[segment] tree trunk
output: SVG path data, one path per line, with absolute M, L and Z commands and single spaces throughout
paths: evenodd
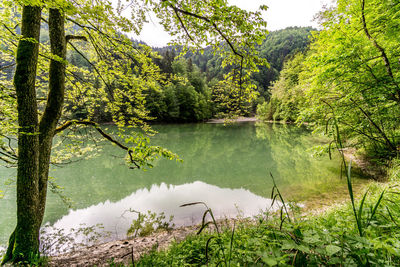
M 38 119 L 36 99 L 35 83 L 38 54 L 38 42 L 20 40 L 17 52 L 17 67 L 14 80 L 18 101 L 18 111 L 20 131 L 18 137 L 18 147 L 19 151 L 17 183 L 17 227 L 10 237 L 9 246 L 3 263 L 10 261 L 15 263 L 20 262 L 32 262 L 38 254 L 39 242 L 39 233 L 45 210 L 49 169 L 52 142 L 57 124 L 62 112 L 62 108 L 64 100 L 65 78 L 66 42 L 64 28 L 64 15 L 57 9 L 49 9 L 49 31 L 51 46 L 51 51 L 57 58 L 51 60 L 49 74 L 49 91 L 45 110 L 39 124 Z M 41 12 L 39 7 L 25 6 L 23 10 L 22 31 L 23 38 L 32 38 L 39 40 Z
M 35 82 L 36 77 L 39 43 L 41 12 L 41 8 L 37 6 L 24 6 L 22 16 L 22 26 L 21 30 L 22 36 L 18 44 L 16 60 L 17 65 L 14 78 L 14 82 L 17 98 L 18 122 L 19 126 L 18 135 L 18 157 L 17 180 L 17 225 L 15 231 L 11 236 L 8 249 L 2 263 L 10 261 L 15 262 L 27 261 L 31 262 L 38 253 L 39 242 L 38 238 L 39 234 L 39 228 L 35 227 L 37 224 L 37 214 L 39 186 L 38 181 L 39 146 L 38 121 Z
M 39 137 L 40 141 L 39 170 L 39 195 L 38 218 L 38 222 L 39 228 L 42 222 L 45 209 L 47 190 L 47 186 L 49 170 L 50 158 L 52 146 L 52 142 L 55 132 L 56 127 L 62 112 L 62 108 L 64 100 L 65 82 L 65 71 L 66 49 L 66 44 L 64 28 L 64 17 L 59 9 L 49 9 L 49 32 L 52 54 L 57 56 L 59 60 L 51 60 L 49 74 L 49 91 L 47 99 L 47 104 L 39 126 L 40 133 Z

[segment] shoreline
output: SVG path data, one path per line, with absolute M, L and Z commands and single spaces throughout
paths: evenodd
M 111 260 L 114 263 L 128 265 L 132 263 L 132 258 L 135 263 L 143 254 L 147 253 L 156 247 L 158 251 L 165 249 L 174 241 L 179 242 L 185 239 L 189 235 L 194 233 L 198 230 L 196 225 L 191 226 L 185 226 L 168 231 L 156 232 L 148 236 L 142 237 L 137 237 L 129 239 L 117 240 L 99 244 L 68 253 L 55 256 L 51 256 L 47 265 L 56 267 L 61 266 L 69 267 L 70 266 L 110 266 Z
M 351 169 L 364 175 L 368 178 L 373 180 L 376 181 L 384 182 L 387 174 L 385 169 L 381 166 L 379 166 L 375 164 L 366 158 L 365 156 L 357 154 L 357 150 L 354 148 L 344 148 L 342 151 L 343 155 L 346 159 L 347 163 L 352 162 L 352 166 Z
M 229 122 L 227 123 L 249 122 L 256 122 L 261 121 L 256 117 L 237 117 L 239 118 L 231 119 L 211 119 L 205 122 L 205 123 L 216 124 L 222 123 L 221 124 Z
M 180 242 L 191 235 L 195 235 L 200 228 L 201 224 L 184 226 L 167 231 L 154 232 L 148 236 L 122 239 L 97 244 L 87 247 L 79 248 L 78 250 L 67 253 L 54 256 L 50 256 L 48 266 L 59 266 L 63 267 L 72 266 L 110 266 L 111 261 L 116 264 L 123 264 L 128 267 L 132 262 L 137 262 L 143 255 L 148 253 L 155 249 L 158 251 L 166 250 L 174 242 Z M 342 206 L 349 202 L 348 196 L 347 192 L 342 194 L 336 194 L 333 198 L 325 197 L 322 198 L 318 197 L 318 201 L 311 199 L 308 201 L 298 203 L 303 206 L 300 217 L 311 217 L 321 215 L 333 208 Z M 221 219 L 217 220 L 218 224 L 224 226 L 237 222 L 243 222 L 243 225 L 250 224 L 256 220 L 253 217 L 245 218 L 235 217 L 237 218 Z M 356 197 L 359 197 L 368 183 L 364 184 L 353 185 Z
M 122 264 L 129 267 L 132 262 L 137 262 L 143 255 L 148 253 L 155 249 L 158 251 L 166 250 L 174 242 L 180 242 L 191 235 L 195 235 L 200 228 L 201 224 L 196 225 L 184 226 L 167 231 L 165 230 L 153 233 L 148 236 L 122 239 L 97 244 L 87 247 L 79 248 L 78 250 L 54 256 L 49 256 L 48 266 L 56 267 L 61 266 L 61 267 L 102 266 L 110 266 L 111 262 L 115 264 Z M 303 202 L 298 204 L 306 204 L 300 215 L 302 217 L 308 217 L 319 216 L 333 208 L 345 205 L 349 200 L 347 194 L 343 194 L 333 199 L 324 198 L 331 203 L 324 203 L 324 201 L 318 201 L 318 205 L 309 205 Z M 253 218 L 245 218 L 235 217 L 237 218 L 221 219 L 217 220 L 218 226 L 226 226 L 238 222 L 244 225 L 252 224 L 256 220 Z M 361 195 L 363 185 L 355 187 L 357 196 Z M 316 204 L 313 200 L 309 202 Z

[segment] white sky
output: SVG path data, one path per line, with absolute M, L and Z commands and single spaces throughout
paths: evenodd
M 312 21 L 316 13 L 321 10 L 324 5 L 332 3 L 332 0 L 228 0 L 230 4 L 235 5 L 243 9 L 251 11 L 257 10 L 260 5 L 267 5 L 269 8 L 264 17 L 268 24 L 267 29 L 271 31 L 282 29 L 291 26 L 309 26 L 318 27 L 317 23 Z M 140 36 L 132 36 L 133 38 L 141 40 L 154 47 L 161 47 L 167 45 L 171 38 L 163 29 L 161 25 L 157 24 L 157 18 L 152 18 L 149 23 L 145 25 Z

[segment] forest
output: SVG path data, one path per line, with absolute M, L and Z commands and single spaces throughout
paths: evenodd
M 159 266 L 314 266 L 397 266 L 400 262 L 399 207 L 400 93 L 400 2 L 389 0 L 338 0 L 317 14 L 318 28 L 295 26 L 268 32 L 264 14 L 268 7 L 263 5 L 256 11 L 243 10 L 224 0 L 193 1 L 157 0 L 110 1 L 66 0 L 47 0 L 0 1 L 0 162 L 0 175 L 4 176 L 14 169 L 10 183 L 14 185 L 15 229 L 11 232 L 6 246 L 1 264 L 57 265 L 56 260 L 43 252 L 43 229 L 50 192 L 60 196 L 66 206 L 70 202 L 53 178 L 54 168 L 72 165 L 80 159 L 87 161 L 102 154 L 117 158 L 115 151 L 107 148 L 108 143 L 124 153 L 120 160 L 126 169 L 137 172 L 160 168 L 164 181 L 172 174 L 181 175 L 173 169 L 164 170 L 163 159 L 191 165 L 193 169 L 184 171 L 183 181 L 171 181 L 170 188 L 196 181 L 201 172 L 207 177 L 198 178 L 211 184 L 234 189 L 245 188 L 271 201 L 270 208 L 250 218 L 218 219 L 215 210 L 202 200 L 184 203 L 180 207 L 202 206 L 205 210 L 196 231 L 181 242 L 175 242 L 166 250 L 149 249 L 144 255 L 131 252 L 132 260 L 109 258 L 108 265 Z M 340 177 L 343 187 L 334 187 L 345 195 L 347 203 L 313 213 L 285 197 L 296 187 L 313 181 L 321 187 L 319 168 L 327 168 Z M 130 37 L 129 32 L 140 33 L 151 12 L 174 39 L 166 47 L 150 47 L 144 42 Z M 150 212 L 133 220 L 127 233 L 143 236 L 163 230 L 172 231 L 163 213 L 158 216 Z M 336 170 L 308 159 L 311 150 L 317 155 L 326 155 L 320 161 L 337 160 Z M 244 126 L 230 125 L 236 118 L 256 117 L 257 123 Z M 331 182 L 331 189 L 303 189 L 318 192 L 314 198 L 324 198 L 326 191 L 332 190 L 336 183 Z M 203 126 L 212 119 L 224 119 L 227 126 Z M 251 166 L 259 156 L 268 158 L 268 163 L 258 161 L 263 170 Z M 9 198 L 0 183 L 0 206 Z M 309 191 L 292 195 L 309 202 Z M 268 177 L 268 190 L 257 185 L 264 176 Z M 90 189 L 84 195 L 98 194 L 89 179 Z M 226 145 L 221 137 L 229 131 L 231 141 Z M 219 167 L 236 171 L 225 182 L 227 171 Z M 296 170 L 300 178 L 279 176 L 293 176 L 290 169 Z M 109 181 L 103 184 L 117 191 Z M 235 148 L 236 143 L 242 143 L 247 147 Z M 169 137 L 181 146 L 168 143 Z M 180 156 L 187 153 L 190 163 Z M 218 167 L 215 163 L 221 158 L 225 159 Z M 110 168 L 119 169 L 116 165 L 107 162 Z M 131 184 L 139 192 L 142 187 Z M 195 165 L 202 158 L 201 168 Z M 98 204 L 107 200 L 99 197 Z M 304 175 L 307 166 L 311 173 Z M 120 185 L 129 186 L 120 179 Z
M 230 71 L 229 67 L 220 68 L 222 61 L 222 55 L 214 51 L 212 47 L 206 47 L 203 53 L 197 52 L 189 52 L 180 57 L 182 46 L 168 46 L 161 48 L 152 48 L 155 55 L 152 61 L 166 80 L 171 81 L 166 87 L 161 84 L 146 88 L 143 92 L 145 109 L 150 113 L 148 121 L 169 122 L 197 122 L 216 117 L 224 117 L 231 111 L 225 107 L 220 95 L 221 91 L 217 85 Z M 251 82 L 257 86 L 257 97 L 253 99 L 243 111 L 243 115 L 255 114 L 257 104 L 264 103 L 270 96 L 269 87 L 277 78 L 283 66 L 283 62 L 297 53 L 305 51 L 308 46 L 312 28 L 308 27 L 293 27 L 269 33 L 260 45 L 256 48 L 262 58 L 266 59 L 271 67 L 261 67 L 258 73 L 254 73 L 251 78 Z M 65 105 L 66 111 L 70 113 L 72 119 L 87 119 L 91 116 L 94 121 L 101 123 L 112 122 L 112 113 L 102 108 L 107 103 L 99 101 L 93 109 L 93 115 L 88 111 L 92 108 L 85 101 L 75 102 L 67 99 Z M 80 51 L 73 50 L 68 53 L 67 59 L 71 67 L 84 70 L 89 73 L 96 72 L 95 68 L 88 59 L 88 53 L 80 55 Z M 2 67 L 2 74 L 10 80 L 13 75 L 14 68 L 6 66 L 13 66 L 16 62 L 4 60 L 0 63 Z M 41 32 L 41 43 L 49 43 L 48 29 L 43 28 Z M 133 46 L 146 45 L 145 43 L 130 39 Z M 227 94 L 227 98 L 234 98 Z
M 266 120 L 280 120 L 296 122 L 308 122 L 327 129 L 332 135 L 338 135 L 336 128 L 340 129 L 340 134 L 344 140 L 351 140 L 351 146 L 364 150 L 366 154 L 375 159 L 389 159 L 397 156 L 399 141 L 399 126 L 397 120 L 399 113 L 399 86 L 398 67 L 399 47 L 396 42 L 398 26 L 397 4 L 389 2 L 362 1 L 361 4 L 338 3 L 338 8 L 324 11 L 321 15 L 322 31 L 314 34 L 308 50 L 297 54 L 285 63 L 279 78 L 271 87 L 271 100 L 259 106 L 258 113 Z

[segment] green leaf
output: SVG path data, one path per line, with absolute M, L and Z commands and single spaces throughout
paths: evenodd
M 262 258 L 263 261 L 269 266 L 274 266 L 278 264 L 278 263 L 275 258 L 265 255 Z
M 291 240 L 287 240 L 287 241 L 285 240 L 282 245 L 281 249 L 283 250 L 287 250 L 296 249 L 298 248 L 298 246 L 295 242 Z
M 341 251 L 341 248 L 335 245 L 327 245 L 326 247 L 326 251 L 328 256 L 331 256 L 340 251 Z

